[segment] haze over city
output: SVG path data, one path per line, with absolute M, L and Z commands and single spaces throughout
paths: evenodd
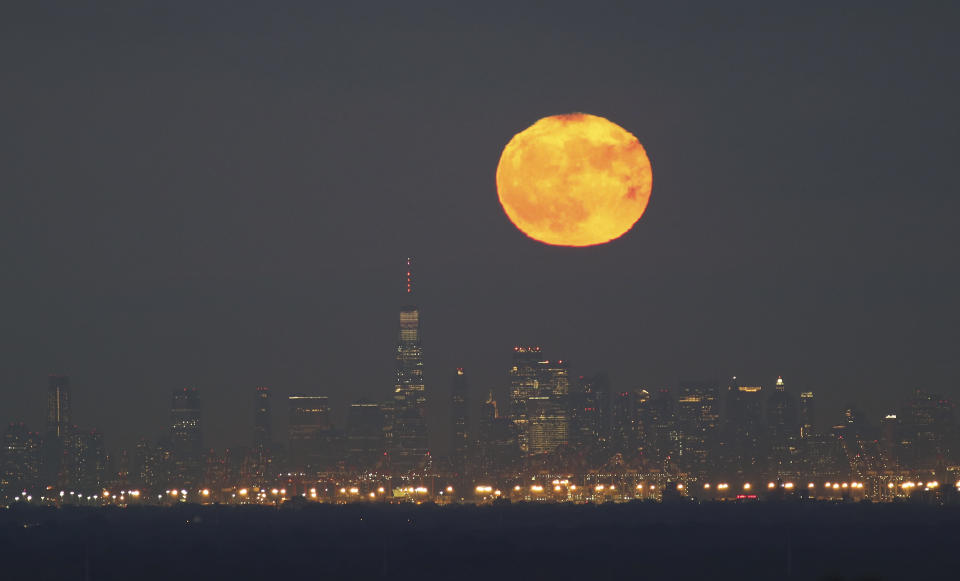
M 475 388 L 504 390 L 511 347 L 534 342 L 571 361 L 575 374 L 607 370 L 618 388 L 674 386 L 681 380 L 742 376 L 767 386 L 780 374 L 798 387 L 817 390 L 827 411 L 856 400 L 874 415 L 885 413 L 906 390 L 922 387 L 957 397 L 957 235 L 952 163 L 956 131 L 957 49 L 949 25 L 952 7 L 885 4 L 807 7 L 754 5 L 736 12 L 711 6 L 577 9 L 574 5 L 445 7 L 423 11 L 387 6 L 325 8 L 295 4 L 266 15 L 252 4 L 9 7 L 3 23 L 5 139 L 1 142 L 5 209 L 0 216 L 6 305 L 0 372 L 5 421 L 41 422 L 47 373 L 72 376 L 78 417 L 120 446 L 165 429 L 170 390 L 188 385 L 202 388 L 217 447 L 247 438 L 252 387 L 330 395 L 340 408 L 357 397 L 380 398 L 391 391 L 396 309 L 403 303 L 403 263 L 413 255 L 423 318 L 427 389 L 440 395 L 453 368 L 469 368 Z M 511 226 L 498 203 L 492 174 L 509 138 L 543 116 L 574 111 L 601 113 L 637 135 L 650 154 L 656 180 L 650 206 L 638 226 L 611 244 L 579 250 L 535 244 Z
M 520 3 L 264 3 L 21 2 L 0 8 L 0 427 L 0 577 L 107 579 L 292 575 L 495 578 L 541 576 L 694 578 L 903 579 L 949 570 L 960 495 L 960 267 L 956 169 L 960 80 L 959 7 L 948 3 Z M 638 546 L 658 559 L 634 559 Z

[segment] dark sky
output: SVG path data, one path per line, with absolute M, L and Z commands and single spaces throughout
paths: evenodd
M 110 447 L 161 434 L 167 421 L 171 389 L 191 385 L 202 389 L 208 444 L 219 447 L 250 440 L 253 386 L 331 395 L 339 411 L 357 396 L 383 400 L 392 391 L 393 355 L 406 256 L 415 257 L 417 301 L 422 310 L 428 389 L 439 420 L 455 366 L 466 366 L 476 393 L 503 386 L 513 344 L 540 342 L 549 356 L 569 358 L 576 374 L 607 370 L 619 388 L 672 386 L 682 379 L 739 377 L 768 386 L 782 373 L 790 389 L 815 389 L 825 423 L 849 400 L 878 415 L 919 387 L 960 399 L 958 168 L 960 57 L 957 3 L 670 3 L 669 9 L 630 2 L 603 5 L 367 2 L 332 8 L 323 3 L 123 2 L 114 4 L 5 2 L 0 20 L 0 420 L 42 425 L 48 372 L 72 376 L 77 424 L 103 429 Z M 576 111 L 607 117 L 639 137 L 653 161 L 654 185 L 648 212 L 630 233 L 610 244 L 581 249 L 544 246 L 527 238 L 509 223 L 497 201 L 493 172 L 506 141 L 543 116 Z

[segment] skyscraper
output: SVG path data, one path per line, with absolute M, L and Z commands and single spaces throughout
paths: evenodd
M 678 417 L 681 436 L 681 445 L 680 454 L 682 463 L 688 470 L 703 475 L 706 471 L 713 451 L 716 445 L 719 431 L 719 388 L 715 382 L 681 382 L 678 400 Z
M 325 457 L 330 455 L 323 449 L 328 442 L 332 428 L 328 396 L 293 394 L 288 397 L 289 408 L 288 443 L 290 468 L 297 471 L 317 471 L 323 468 Z
M 453 377 L 451 389 L 451 445 L 450 452 L 453 466 L 458 472 L 462 472 L 466 463 L 469 439 L 468 434 L 468 388 L 464 368 L 457 368 Z
M 258 386 L 254 394 L 254 416 L 253 447 L 249 452 L 250 461 L 249 472 L 254 482 L 262 482 L 270 475 L 275 474 L 274 461 L 272 418 L 272 395 L 269 387 Z M 210 465 L 208 461 L 208 472 Z
M 587 377 L 583 376 L 579 377 L 579 390 L 571 396 L 569 407 L 575 443 L 579 445 L 592 446 L 606 441 L 609 437 L 610 395 L 610 382 L 606 373 L 599 373 L 593 376 Z
M 371 470 L 377 467 L 383 456 L 385 448 L 385 433 L 384 429 L 385 415 L 381 405 L 361 400 L 350 405 L 347 412 L 346 427 L 346 443 L 347 461 L 349 466 L 365 470 Z
M 647 405 L 647 411 L 649 415 L 650 435 L 650 442 L 660 462 L 674 461 L 681 448 L 679 424 L 677 420 L 676 405 L 672 394 L 668 388 L 660 388 L 652 394 Z
M 543 439 L 544 430 L 543 425 L 537 428 L 540 440 L 536 453 L 531 446 L 530 426 L 532 415 L 531 404 L 535 400 L 539 422 L 550 421 L 551 443 L 560 429 L 558 422 L 562 423 L 563 443 L 567 441 L 569 377 L 567 364 L 563 360 L 551 361 L 543 358 L 540 346 L 521 345 L 514 347 L 512 363 L 509 371 L 511 406 L 511 418 L 514 424 L 520 450 L 524 454 L 542 453 L 547 445 Z M 549 444 L 551 451 L 557 445 Z
M 72 422 L 71 388 L 68 376 L 50 375 L 48 381 L 46 430 L 42 443 L 41 480 L 46 483 L 53 483 L 67 485 L 76 485 L 76 476 L 79 463 L 78 450 L 79 452 L 78 436 Z
M 552 453 L 560 446 L 568 443 L 568 425 L 566 412 L 551 396 L 534 396 L 527 399 L 526 405 L 528 417 L 527 432 L 528 454 L 545 454 Z
M 199 392 L 198 388 L 184 388 L 173 390 L 171 407 L 170 436 L 171 449 L 174 468 L 174 478 L 187 484 L 198 481 L 202 467 L 203 445 L 201 425 L 201 405 Z
M 788 478 L 793 476 L 797 470 L 795 463 L 798 452 L 797 442 L 800 432 L 800 428 L 797 418 L 797 408 L 793 399 L 787 391 L 782 377 L 777 377 L 775 388 L 767 400 L 767 431 L 769 450 L 769 463 L 768 468 L 771 474 L 775 473 L 779 477 Z
M 40 482 L 41 439 L 38 433 L 30 432 L 23 423 L 11 423 L 5 431 L 3 437 L 3 449 L 0 455 L 0 499 L 8 502 L 24 490 L 35 494 L 39 490 Z
M 254 446 L 259 449 L 269 448 L 272 441 L 271 391 L 269 387 L 260 386 L 256 388 L 255 395 L 254 442 Z
M 512 470 L 517 465 L 519 449 L 517 443 L 515 424 L 509 417 L 500 417 L 497 404 L 491 389 L 488 399 L 482 406 L 479 427 L 480 470 L 484 475 L 493 476 Z
M 521 452 L 525 453 L 529 452 L 528 431 L 528 424 L 529 420 L 527 405 L 529 398 L 539 395 L 540 366 L 541 350 L 539 346 L 522 345 L 514 347 L 512 363 L 509 373 L 510 383 L 510 412 L 511 418 L 515 425 Z
M 47 405 L 47 434 L 62 439 L 67 435 L 71 427 L 71 396 L 69 376 L 50 375 L 48 382 Z
M 631 391 L 621 391 L 613 395 L 610 407 L 610 450 L 630 456 L 637 451 L 636 430 L 637 420 L 636 393 Z
M 752 478 L 758 475 L 762 467 L 761 443 L 763 439 L 763 391 L 761 386 L 739 386 L 734 376 L 728 386 L 726 409 L 725 436 L 727 461 L 735 473 Z
M 394 470 L 405 471 L 420 469 L 425 465 L 429 454 L 426 418 L 426 395 L 423 374 L 423 356 L 420 333 L 420 322 L 419 309 L 411 304 L 400 309 L 398 340 L 396 350 L 396 377 L 394 395 L 395 404 L 391 463 Z M 407 295 L 411 295 L 413 290 L 409 258 L 407 264 Z
M 81 490 L 98 495 L 105 483 L 107 466 L 107 456 L 102 433 L 94 429 L 80 437 L 82 451 L 78 478 Z
M 800 394 L 798 413 L 798 417 L 800 425 L 800 437 L 802 440 L 816 434 L 817 431 L 815 425 L 816 417 L 814 403 L 814 391 L 805 391 Z

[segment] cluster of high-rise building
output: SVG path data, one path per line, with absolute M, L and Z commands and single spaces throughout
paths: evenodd
M 674 387 L 618 389 L 605 373 L 571 377 L 568 361 L 549 357 L 539 345 L 513 346 L 503 384 L 491 390 L 473 390 L 464 367 L 453 369 L 441 387 L 426 388 L 419 308 L 410 304 L 400 309 L 392 396 L 381 401 L 360 400 L 349 405 L 342 428 L 334 425 L 327 395 L 300 393 L 286 394 L 287 434 L 274 431 L 274 392 L 264 385 L 253 389 L 251 442 L 219 452 L 206 448 L 200 390 L 191 387 L 172 390 L 170 421 L 164 436 L 153 442 L 141 438 L 133 450 L 107 455 L 101 432 L 79 430 L 72 420 L 70 381 L 65 375 L 48 378 L 46 430 L 32 433 L 22 422 L 8 425 L 0 452 L 0 500 L 40 497 L 113 498 L 111 490 L 147 492 L 159 499 L 196 491 L 220 501 L 252 498 L 251 491 L 301 490 L 301 496 L 322 497 L 317 491 L 360 491 L 363 483 L 377 483 L 370 498 L 397 490 L 402 498 L 434 490 L 438 478 L 459 490 L 495 489 L 482 483 L 512 483 L 518 492 L 525 480 L 552 479 L 555 490 L 572 482 L 595 483 L 608 495 L 615 482 L 701 485 L 704 490 L 717 490 L 711 483 L 797 483 L 868 483 L 880 493 L 917 480 L 952 482 L 960 479 L 960 433 L 953 401 L 918 389 L 900 408 L 873 422 L 850 406 L 829 423 L 819 422 L 814 391 L 792 391 L 781 377 L 766 387 L 737 380 L 682 382 Z M 449 419 L 427 426 L 427 394 L 449 398 Z M 435 458 L 429 445 L 443 438 L 448 454 Z M 408 261 L 407 294 L 412 292 Z M 507 395 L 498 403 L 495 392 Z

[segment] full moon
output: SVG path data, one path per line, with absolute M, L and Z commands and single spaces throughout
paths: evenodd
M 652 187 L 652 169 L 644 148 L 635 136 L 606 118 L 580 113 L 546 117 L 514 136 L 504 148 L 496 171 L 496 181 L 499 200 L 511 222 L 529 237 L 546 244 L 566 246 L 587 246 L 605 243 L 620 237 L 638 221 L 646 209 Z

